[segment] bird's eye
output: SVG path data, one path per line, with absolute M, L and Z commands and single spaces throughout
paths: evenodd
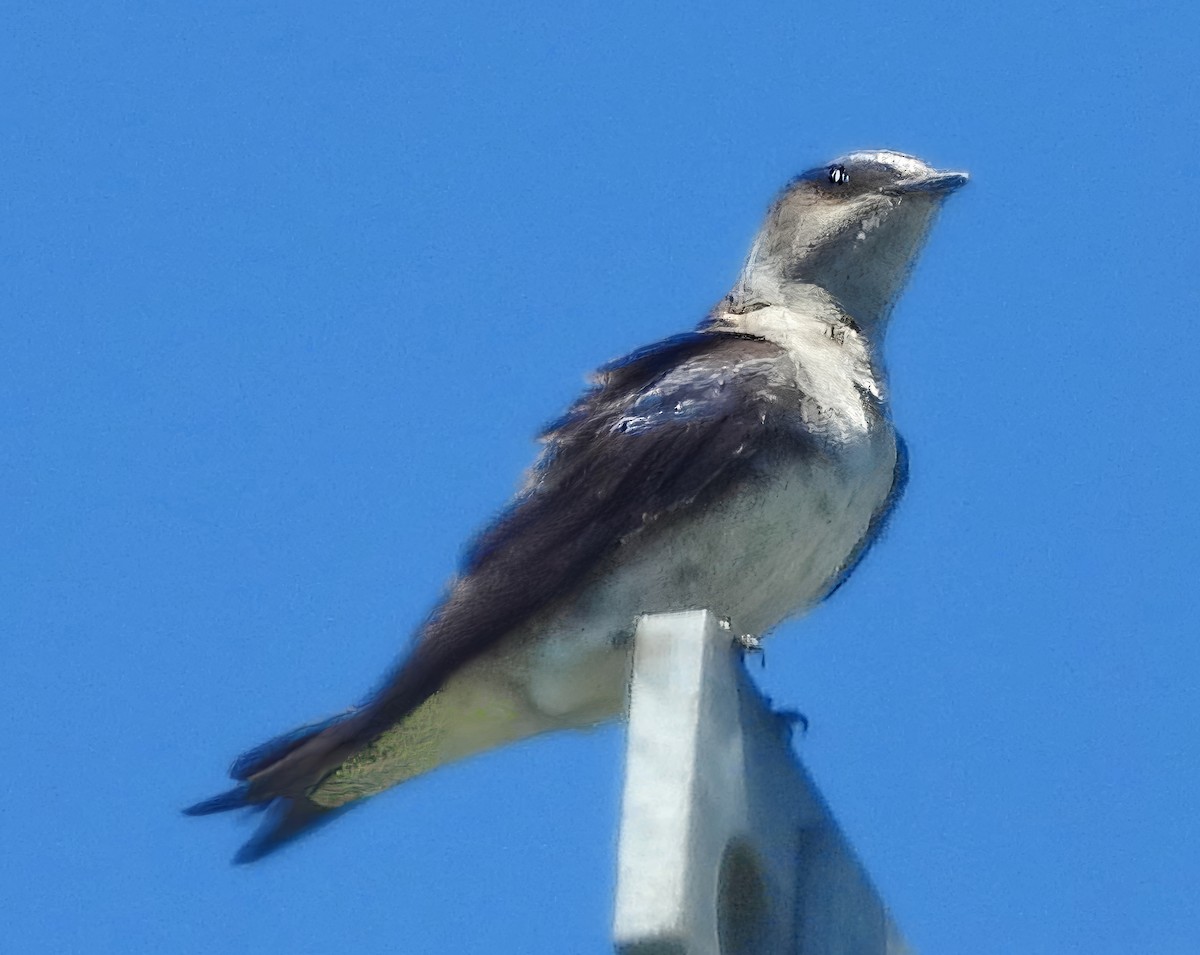
M 828 176 L 829 181 L 834 184 L 841 185 L 847 184 L 850 178 L 848 173 L 843 165 L 836 164 L 829 167 Z

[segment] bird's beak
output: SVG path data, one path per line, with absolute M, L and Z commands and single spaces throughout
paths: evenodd
M 899 193 L 924 193 L 945 196 L 964 186 L 969 180 L 969 175 L 964 172 L 935 172 L 915 177 L 897 184 L 895 188 Z

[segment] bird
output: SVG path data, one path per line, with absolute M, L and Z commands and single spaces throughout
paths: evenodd
M 197 816 L 244 808 L 265 810 L 265 819 L 234 860 L 251 863 L 385 789 L 458 759 L 548 731 L 590 727 L 621 716 L 626 699 L 635 622 L 642 613 L 711 609 L 751 646 L 784 620 L 812 609 L 843 583 L 879 535 L 905 488 L 909 458 L 890 416 L 882 349 L 889 318 L 945 199 L 968 181 L 967 173 L 940 171 L 916 157 L 891 150 L 860 150 L 796 176 L 772 202 L 733 287 L 692 330 L 651 344 L 597 369 L 586 392 L 541 434 L 542 449 L 510 504 L 469 544 L 457 577 L 414 635 L 408 654 L 364 703 L 271 740 L 238 757 L 229 771 L 235 787 L 183 810 Z

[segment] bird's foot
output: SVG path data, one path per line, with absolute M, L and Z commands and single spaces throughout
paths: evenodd
M 742 634 L 734 637 L 734 645 L 745 654 L 754 654 L 758 656 L 760 661 L 760 665 L 765 668 L 765 654 L 763 642 L 759 637 L 751 634 Z
M 806 735 L 810 724 L 808 718 L 802 713 L 796 710 L 787 709 L 789 710 L 778 710 L 773 712 L 774 717 L 782 723 L 790 734 L 794 733 L 798 727 L 801 736 Z
M 750 634 L 742 634 L 734 638 L 734 643 L 746 652 L 763 652 L 763 644 L 760 638 Z

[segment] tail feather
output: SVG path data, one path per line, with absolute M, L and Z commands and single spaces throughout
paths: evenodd
M 343 724 L 354 710 L 319 722 L 309 724 L 269 740 L 238 757 L 230 768 L 230 776 L 240 783 L 235 787 L 183 809 L 185 815 L 201 816 L 242 809 L 267 812 L 256 833 L 236 854 L 234 862 L 240 864 L 256 861 L 338 815 L 349 806 L 333 808 L 316 804 L 307 797 L 307 792 L 337 761 L 336 751 L 347 745 L 340 733 L 328 731 Z
M 257 832 L 235 857 L 235 863 L 254 862 L 381 789 L 437 766 L 443 758 L 438 743 L 445 729 L 434 711 L 408 729 L 409 718 L 427 702 L 434 689 L 419 681 L 424 671 L 418 668 L 406 683 L 394 681 L 387 693 L 364 705 L 273 738 L 236 758 L 229 772 L 239 785 L 185 809 L 187 815 L 207 815 L 245 808 L 267 811 Z M 380 760 L 385 767 L 383 776 L 372 779 L 368 768 L 365 778 L 323 791 L 324 780 L 388 731 L 399 735 L 381 753 L 373 753 L 366 763 Z M 481 732 L 473 725 L 463 755 L 508 739 L 503 733 Z M 509 720 L 500 722 L 502 729 L 511 722 L 512 701 L 505 695 L 496 706 Z M 407 685 L 415 680 L 417 689 L 410 691 Z M 492 741 L 480 743 L 475 736 Z M 405 756 L 406 746 L 414 749 Z
M 302 746 L 314 737 L 328 729 L 343 722 L 356 711 L 350 710 L 329 718 L 304 725 L 268 740 L 240 755 L 234 762 L 229 771 L 230 777 L 237 780 L 247 780 L 269 768 Z
M 230 790 L 192 805 L 182 810 L 185 815 L 194 816 L 201 816 L 224 812 L 242 808 L 250 808 L 256 806 L 247 799 L 249 787 L 245 785 L 240 785 Z
M 317 805 L 309 800 L 302 798 L 276 798 L 266 806 L 267 814 L 255 834 L 235 853 L 234 864 L 247 864 L 257 861 L 295 839 L 306 835 L 337 817 L 353 804 L 331 809 Z

